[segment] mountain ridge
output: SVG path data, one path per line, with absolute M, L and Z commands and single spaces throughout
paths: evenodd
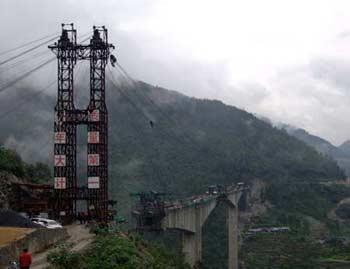
M 278 124 L 278 128 L 285 130 L 291 135 L 311 146 L 317 150 L 320 153 L 330 157 L 334 159 L 338 164 L 345 172 L 347 176 L 350 176 L 350 141 L 348 140 L 344 142 L 340 145 L 338 147 L 334 145 L 330 142 L 325 139 L 315 135 L 311 134 L 305 130 L 301 128 L 294 127 L 290 125 L 286 124 Z
M 118 214 L 127 215 L 132 210 L 133 201 L 129 194 L 135 192 L 153 190 L 172 194 L 167 199 L 186 197 L 206 191 L 208 186 L 215 184 L 230 185 L 235 182 L 245 181 L 249 184 L 256 179 L 264 181 L 266 188 L 261 197 L 273 202 L 272 213 L 267 216 L 271 223 L 282 226 L 304 227 L 304 215 L 296 214 L 299 209 L 304 214 L 314 215 L 323 219 L 324 213 L 331 205 L 332 194 L 324 197 L 324 187 L 321 182 L 343 179 L 345 175 L 333 160 L 318 152 L 311 146 L 249 113 L 217 100 L 198 99 L 186 96 L 141 82 L 132 85 L 121 83 L 114 86 L 109 84 L 106 91 L 109 114 L 109 181 L 110 199 L 118 200 Z M 39 98 L 26 100 L 26 106 L 19 106 L 14 113 L 9 113 L 0 119 L 0 123 L 8 128 L 0 129 L 0 140 L 3 144 L 13 146 L 19 153 L 25 153 L 28 160 L 33 161 L 38 156 L 51 166 L 52 160 L 52 148 L 54 104 L 54 96 L 41 94 Z M 203 246 L 203 255 L 208 263 L 207 268 L 225 268 L 224 245 L 207 244 Z M 86 145 L 87 139 L 86 128 L 78 127 L 78 179 L 80 184 L 86 181 L 86 165 Z M 225 233 L 219 224 L 224 222 L 225 214 L 219 211 L 213 221 L 208 223 L 203 240 L 209 242 L 225 242 Z M 22 89 L 16 89 L 0 100 L 0 106 L 9 104 L 21 97 Z M 318 211 L 313 209 L 314 200 L 321 201 Z M 25 93 L 37 93 L 28 87 Z M 77 85 L 76 90 L 82 93 L 84 89 Z M 215 231 L 220 231 L 215 240 Z M 88 100 L 87 95 L 80 96 Z

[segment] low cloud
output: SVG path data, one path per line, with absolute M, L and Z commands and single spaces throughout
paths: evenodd
M 347 73 L 350 67 L 350 38 L 348 9 L 350 4 L 345 1 L 336 4 L 332 1 L 293 1 L 287 4 L 268 0 L 263 3 L 256 1 L 231 1 L 221 0 L 217 3 L 212 1 L 183 0 L 175 1 L 146 0 L 138 1 L 104 1 L 86 0 L 83 5 L 78 1 L 66 0 L 53 2 L 43 1 L 3 0 L 0 4 L 0 24 L 12 26 L 4 29 L 0 32 L 0 51 L 53 32 L 59 31 L 61 22 L 74 22 L 78 30 L 78 36 L 90 30 L 93 24 L 102 24 L 108 26 L 110 39 L 116 46 L 115 54 L 120 64 L 136 79 L 199 98 L 217 99 L 279 122 L 283 122 L 304 128 L 337 144 L 350 138 L 350 131 L 348 119 L 350 98 L 349 94 L 350 78 Z M 25 81 L 37 90 L 46 83 L 48 78 L 56 79 L 56 67 L 54 63 L 49 69 Z M 34 117 L 50 118 L 48 114 L 41 114 L 37 107 L 32 106 L 26 109 L 32 112 Z M 0 76 L 2 81 L 11 79 L 19 70 L 15 69 L 13 73 L 5 71 Z M 0 96 L 1 111 L 4 107 L 9 107 L 9 97 Z M 86 96 L 88 83 L 85 88 L 77 89 L 77 97 Z M 86 105 L 86 97 L 76 102 L 80 108 Z M 54 96 L 57 92 L 52 88 L 46 91 Z M 89 82 L 83 71 L 82 81 Z M 13 139 L 8 144 L 14 144 L 19 138 Z M 31 66 L 32 60 L 28 60 L 26 68 Z M 47 58 L 51 53 L 47 48 Z M 25 132 L 36 133 L 29 129 Z M 21 99 L 16 97 L 15 103 Z

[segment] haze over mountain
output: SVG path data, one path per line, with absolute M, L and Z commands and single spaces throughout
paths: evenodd
M 303 129 L 284 124 L 277 124 L 278 128 L 285 130 L 291 135 L 295 137 L 316 149 L 319 152 L 325 156 L 328 156 L 332 158 L 337 161 L 338 165 L 345 171 L 347 176 L 350 176 L 350 142 L 346 141 L 342 144 L 337 147 L 328 141 L 324 139 L 309 133 Z
M 121 82 L 119 91 L 110 83 L 107 92 L 107 99 L 110 115 L 110 158 L 113 189 L 124 194 L 137 189 L 154 188 L 186 194 L 202 190 L 204 186 L 213 183 L 227 183 L 244 179 L 261 178 L 272 180 L 277 177 L 283 177 L 311 179 L 324 179 L 342 176 L 337 166 L 329 160 L 324 158 L 310 147 L 248 113 L 231 106 L 226 105 L 219 101 L 190 98 L 176 92 L 167 90 L 140 82 L 134 85 Z M 0 118 L 1 125 L 7 126 L 0 131 L 0 140 L 5 146 L 16 149 L 27 161 L 40 160 L 50 164 L 51 160 L 45 157 L 52 149 L 52 135 L 54 96 L 41 94 L 36 98 L 25 99 L 24 105 Z M 13 89 L 13 91 L 0 100 L 1 106 L 5 108 L 17 98 L 20 91 L 32 95 L 31 88 Z M 84 157 L 86 139 L 83 126 L 79 131 L 79 156 Z M 86 100 L 86 95 L 77 87 L 81 94 L 81 99 Z M 84 163 L 80 163 L 80 171 L 84 170 Z M 194 183 L 184 189 L 188 181 Z
M 227 185 L 242 181 L 252 184 L 256 178 L 267 184 L 265 197 L 274 206 L 268 216 L 270 225 L 289 225 L 297 229 L 307 224 L 310 217 L 323 222 L 325 213 L 340 194 L 330 189 L 324 196 L 324 186 L 320 190 L 319 182 L 343 179 L 345 176 L 333 160 L 325 157 L 310 146 L 249 113 L 215 100 L 196 99 L 171 91 L 141 82 L 130 84 L 123 80 L 114 82 L 117 86 L 112 85 L 109 76 L 107 89 L 110 131 L 109 137 L 110 187 L 111 198 L 118 200 L 119 214 L 127 214 L 133 205 L 129 192 L 153 190 L 171 193 L 173 198 L 187 196 L 204 192 L 209 185 L 218 184 Z M 55 101 L 53 96 L 42 93 L 35 98 L 21 98 L 18 94 L 24 92 L 32 97 L 35 92 L 29 87 L 14 89 L 0 101 L 0 106 L 12 111 L 0 118 L 0 124 L 7 127 L 0 130 L 0 143 L 15 149 L 29 161 L 40 160 L 52 165 L 52 158 L 48 157 L 52 151 L 53 109 Z M 204 233 L 204 240 L 211 243 L 214 239 L 217 244 L 204 244 L 203 255 L 209 269 L 214 265 L 225 268 L 225 233 L 219 227 L 224 227 L 224 212 L 219 210 L 215 215 L 215 219 L 209 220 Z M 79 182 L 86 180 L 86 157 L 86 131 L 83 125 L 78 131 Z M 77 85 L 82 108 L 87 99 L 85 88 Z M 24 103 L 14 109 L 10 104 L 17 100 Z M 318 210 L 313 209 L 314 201 L 320 201 Z
M 12 194 L 11 178 L 40 183 L 51 180 L 54 109 L 57 91 L 57 62 L 46 44 L 24 54 L 20 53 L 24 43 L 47 36 L 61 35 L 61 23 L 74 23 L 78 33 L 77 42 L 89 42 L 93 25 L 105 25 L 108 30 L 109 41 L 117 47 L 113 53 L 118 69 L 108 65 L 106 97 L 109 113 L 109 197 L 118 201 L 118 216 L 127 216 L 133 204 L 130 192 L 155 190 L 167 193 L 166 199 L 186 197 L 207 191 L 209 185 L 218 184 L 227 185 L 243 181 L 251 189 L 242 217 L 240 240 L 242 244 L 239 260 L 245 268 L 253 269 L 338 268 L 333 264 L 349 264 L 350 187 L 343 180 L 350 172 L 350 132 L 350 95 L 349 86 L 350 52 L 349 47 L 350 1 L 314 0 L 305 1 L 251 0 L 242 1 L 226 0 L 117 0 L 54 1 L 40 0 L 1 0 L 0 5 L 0 90 L 0 204 L 9 204 L 8 199 Z M 226 269 L 227 231 L 224 227 L 226 211 L 222 203 L 215 209 L 203 228 L 203 269 Z M 76 108 L 85 109 L 89 101 L 89 69 L 87 61 L 77 65 L 74 71 L 74 96 Z M 86 182 L 87 158 L 87 126 L 78 126 L 78 186 Z M 95 260 L 97 265 L 101 256 L 108 262 L 118 254 L 125 260 L 124 252 L 116 251 L 123 243 L 116 242 L 110 252 L 102 242 Z M 256 227 L 288 227 L 283 234 L 275 233 L 251 234 L 248 229 Z M 49 59 L 53 60 L 43 68 L 14 84 L 10 83 Z M 136 253 L 139 268 L 145 265 L 142 251 Z M 282 128 L 275 128 L 271 121 L 288 123 Z M 139 81 L 134 82 L 123 72 L 123 68 Z M 173 256 L 173 260 L 182 262 L 181 258 Z M 157 257 L 168 260 L 166 254 Z M 253 115 L 263 115 L 262 120 Z M 36 162 L 45 162 L 48 166 Z
M 345 154 L 350 154 L 350 140 L 347 140 L 344 142 L 339 146 L 337 147 Z
M 118 60 L 135 78 L 170 89 L 175 89 L 189 96 L 220 100 L 226 103 L 266 117 L 300 127 L 338 145 L 349 138 L 350 118 L 343 116 L 350 114 L 349 99 L 349 79 L 348 72 L 350 64 L 349 35 L 349 1 L 315 0 L 303 1 L 299 0 L 286 2 L 271 0 L 260 1 L 256 0 L 239 1 L 227 0 L 212 1 L 208 0 L 140 0 L 136 1 L 124 0 L 107 0 L 103 1 L 85 0 L 83 5 L 80 1 L 65 0 L 57 1 L 37 0 L 33 1 L 13 0 L 1 0 L 0 5 L 0 24 L 12 26 L 3 28 L 0 34 L 0 52 L 42 36 L 60 31 L 60 25 L 64 22 L 74 22 L 78 30 L 78 39 L 92 28 L 93 24 L 104 25 L 108 28 L 110 40 L 118 47 L 114 53 Z M 33 78 L 36 87 L 48 77 L 54 79 L 54 68 Z M 27 59 L 24 65 L 28 70 L 39 57 Z M 9 79 L 20 71 L 16 69 L 10 71 Z

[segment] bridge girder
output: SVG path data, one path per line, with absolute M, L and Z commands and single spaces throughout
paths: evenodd
M 175 230 L 179 230 L 183 232 L 182 238 L 183 250 L 186 261 L 194 268 L 196 268 L 197 264 L 201 264 L 202 258 L 202 227 L 211 213 L 219 203 L 225 202 L 227 210 L 227 218 L 226 220 L 228 232 L 228 269 L 238 269 L 238 216 L 239 212 L 238 205 L 239 201 L 242 197 L 243 192 L 249 188 L 237 186 L 236 187 L 230 188 L 225 192 L 216 195 L 212 195 L 206 200 L 204 196 L 200 199 L 196 198 L 196 203 L 189 204 L 187 203 L 183 206 L 176 206 L 166 209 L 165 214 L 166 215 L 162 221 L 162 228 L 166 230 L 170 229 Z

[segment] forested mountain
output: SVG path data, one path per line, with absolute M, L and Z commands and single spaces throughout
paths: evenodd
M 339 149 L 328 141 L 324 139 L 309 133 L 303 129 L 299 128 L 295 128 L 288 125 L 282 125 L 281 128 L 286 130 L 289 134 L 303 141 L 309 145 L 315 148 L 317 151 L 326 155 L 334 156 L 336 155 L 340 155 Z
M 45 183 L 51 180 L 51 174 L 50 169 L 47 164 L 40 163 L 40 162 L 29 164 L 23 161 L 19 154 L 12 150 L 4 148 L 3 146 L 0 146 L 0 174 L 6 174 L 13 175 L 19 178 L 24 179 L 32 183 Z
M 259 178 L 273 181 L 277 178 L 288 178 L 313 180 L 318 179 L 330 179 L 344 177 L 335 162 L 318 153 L 310 146 L 248 113 L 218 101 L 190 98 L 173 91 L 169 91 L 140 82 L 134 85 L 120 84 L 118 88 L 110 84 L 107 90 L 110 129 L 109 138 L 109 146 L 111 185 L 114 193 L 119 193 L 152 188 L 171 192 L 182 195 L 203 191 L 208 184 L 217 183 L 227 184 L 248 179 Z M 50 165 L 51 159 L 47 152 L 51 147 L 54 97 L 41 94 L 38 98 L 26 99 L 23 107 L 0 118 L 1 125 L 7 127 L 0 130 L 0 143 L 16 148 L 21 155 L 21 148 L 26 154 L 25 159 L 31 161 L 40 158 Z M 25 89 L 20 89 L 1 99 L 5 109 L 14 97 L 21 99 L 18 93 Z M 79 144 L 84 145 L 87 139 L 85 133 L 79 128 Z M 84 147 L 80 147 L 80 155 L 85 155 Z M 29 95 L 32 90 L 26 88 L 25 93 Z M 39 157 L 47 155 L 46 159 Z M 84 101 L 88 98 L 83 96 Z
M 312 184 L 344 178 L 343 172 L 332 159 L 326 157 L 307 144 L 249 113 L 218 101 L 191 98 L 178 93 L 139 82 L 135 84 L 121 83 L 116 86 L 110 83 L 107 89 L 107 100 L 109 112 L 109 140 L 110 190 L 112 198 L 117 199 L 120 213 L 127 214 L 132 203 L 129 192 L 152 190 L 165 191 L 175 197 L 183 197 L 206 191 L 208 185 L 217 184 L 227 185 L 236 182 L 258 179 L 265 181 L 268 187 L 267 198 L 274 204 L 277 214 L 267 218 L 276 219 L 278 224 L 287 225 L 300 222 L 300 215 L 295 215 L 299 206 L 303 207 L 303 214 L 313 213 L 312 204 L 308 199 L 303 203 L 304 196 L 299 196 L 299 186 L 309 185 L 302 190 L 311 192 L 311 199 L 322 200 L 322 217 L 331 204 L 327 199 L 333 195 L 323 198 L 323 189 L 313 189 Z M 0 100 L 0 105 L 9 111 L 4 118 L 0 116 L 0 124 L 7 127 L 0 130 L 0 143 L 16 149 L 28 161 L 41 160 L 51 165 L 53 115 L 54 97 L 42 94 L 37 98 L 22 98 L 23 105 L 12 111 L 8 105 L 16 98 L 21 101 L 21 89 L 16 89 Z M 207 261 L 218 266 L 209 268 L 224 268 L 224 244 L 214 249 L 214 244 L 202 248 Z M 85 128 L 79 127 L 78 132 L 80 181 L 86 180 L 84 170 L 87 138 Z M 214 222 L 209 222 L 204 240 L 211 241 L 215 236 L 211 233 L 215 227 L 222 230 L 224 220 L 218 217 Z M 289 205 L 293 207 L 293 217 L 283 218 L 284 214 L 288 214 Z M 225 234 L 219 233 L 216 242 L 224 242 Z M 38 93 L 30 89 L 25 89 L 26 96 Z M 89 98 L 85 95 L 82 103 L 87 104 Z M 217 253 L 216 257 L 209 257 L 212 253 Z M 284 201 L 284 194 L 290 198 Z M 218 211 L 218 216 L 225 217 Z M 78 85 L 78 92 L 82 92 Z
M 301 128 L 297 128 L 284 124 L 278 126 L 280 128 L 287 131 L 290 135 L 295 137 L 316 149 L 319 152 L 325 156 L 328 156 L 334 159 L 338 164 L 345 172 L 348 177 L 350 174 L 350 142 L 346 141 L 338 147 L 335 146 L 328 141 L 324 139 L 317 136 L 311 134 Z
M 214 183 L 225 184 L 250 179 L 259 178 L 271 181 L 286 178 L 298 180 L 326 180 L 345 177 L 334 162 L 316 152 L 313 148 L 264 122 L 258 119 L 251 114 L 218 101 L 196 99 L 187 97 L 174 92 L 148 85 L 140 82 L 136 87 L 123 88 L 129 97 L 122 96 L 112 88 L 109 92 L 111 98 L 109 108 L 111 121 L 110 152 L 112 167 L 111 173 L 118 183 L 114 187 L 117 192 L 125 192 L 125 188 L 129 191 L 151 188 L 174 193 L 180 195 L 187 195 L 205 190 L 206 186 Z M 130 99 L 137 105 L 138 109 L 130 104 Z
M 338 148 L 345 153 L 349 154 L 350 152 L 350 141 L 348 140 L 346 141 L 339 146 Z

